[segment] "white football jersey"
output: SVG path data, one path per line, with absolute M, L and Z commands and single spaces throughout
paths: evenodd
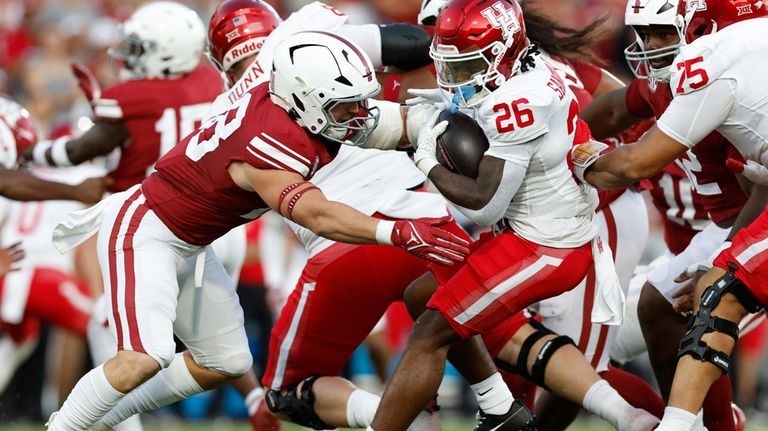
M 667 110 L 657 123 L 662 131 L 688 147 L 692 147 L 715 129 L 732 143 L 745 158 L 768 165 L 768 82 L 762 74 L 768 69 L 768 18 L 757 18 L 733 24 L 715 33 L 702 37 L 683 47 L 673 63 L 673 70 L 670 83 L 674 98 Z
M 256 58 L 240 79 L 228 90 L 218 96 L 212 104 L 205 118 L 209 118 L 231 109 L 231 105 L 250 89 L 268 80 L 270 75 L 275 47 L 289 36 L 302 31 L 336 31 L 346 23 L 348 16 L 325 4 L 318 2 L 313 2 L 293 13 L 273 30 L 265 40 Z
M 367 215 L 378 213 L 393 218 L 405 219 L 424 217 L 442 217 L 448 215 L 447 204 L 443 197 L 436 193 L 409 191 L 422 184 L 426 178 L 405 153 L 393 151 L 382 151 L 342 145 L 338 155 L 331 163 L 319 169 L 311 181 L 323 191 L 327 199 L 344 203 Z M 289 221 L 290 226 L 305 246 L 311 257 L 331 245 L 334 241 L 318 236 L 309 230 Z
M 598 230 L 592 219 L 596 204 L 596 192 L 590 188 L 579 186 L 566 163 L 566 157 L 573 143 L 578 107 L 575 97 L 552 66 L 542 56 L 536 56 L 535 67 L 526 72 L 515 75 L 488 96 L 478 108 L 466 111 L 472 115 L 485 132 L 491 146 L 485 154 L 517 164 L 527 169 L 524 179 L 505 212 L 505 218 L 516 233 L 533 242 L 552 247 L 566 248 L 580 246 L 594 238 Z M 529 160 L 520 160 L 519 151 L 512 150 L 518 145 L 530 143 L 536 141 Z

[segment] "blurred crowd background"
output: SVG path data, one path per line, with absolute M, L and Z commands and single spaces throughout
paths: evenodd
M 84 129 L 89 126 L 90 108 L 69 70 L 72 62 L 86 63 L 95 73 L 103 88 L 115 82 L 106 49 L 115 41 L 117 25 L 129 16 L 142 0 L 0 0 L 0 93 L 8 94 L 27 108 L 44 137 L 62 126 Z M 264 364 L 268 337 L 273 315 L 303 266 L 303 253 L 299 244 L 277 218 L 268 217 L 249 226 L 249 252 L 240 282 L 240 291 L 257 368 Z M 83 346 L 67 347 L 66 335 L 46 329 L 35 353 L 0 397 L 0 423 L 21 420 L 39 421 L 55 408 L 89 364 Z M 596 50 L 613 72 L 625 80 L 629 75 L 622 52 L 633 36 L 623 25 L 625 0 L 525 0 L 565 26 L 582 28 L 600 17 L 607 16 L 602 39 Z M 403 311 L 395 308 L 389 312 L 387 324 L 355 355 L 348 368 L 348 375 L 364 388 L 378 388 L 408 334 L 408 320 Z M 768 380 L 759 367 L 763 353 L 764 330 L 753 332 L 747 342 L 751 348 L 742 349 L 736 379 L 736 402 L 752 415 L 768 407 Z M 422 0 L 326 0 L 330 4 L 348 14 L 352 23 L 415 22 Z M 215 416 L 244 417 L 245 411 L 235 392 L 226 390 L 199 396 L 158 413 L 167 416 L 181 415 L 187 419 L 203 419 Z M 449 369 L 441 393 L 443 408 L 472 411 L 461 379 Z M 206 23 L 219 1 L 213 0 L 183 1 L 197 11 Z M 268 0 L 284 18 L 309 0 Z M 649 256 L 657 255 L 664 244 L 660 239 L 658 216 L 651 214 L 656 220 L 656 239 L 650 246 Z M 647 365 L 641 360 L 630 366 L 639 373 L 650 376 Z M 260 252 L 269 247 L 269 253 Z

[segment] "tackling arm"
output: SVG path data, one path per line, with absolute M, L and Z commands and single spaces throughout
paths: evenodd
M 449 264 L 462 261 L 465 255 L 469 252 L 466 241 L 438 227 L 449 219 L 424 219 L 388 221 L 366 216 L 353 208 L 338 202 L 328 201 L 320 190 L 296 173 L 284 171 L 258 169 L 243 162 L 236 162 L 230 165 L 229 172 L 233 179 L 241 188 L 257 192 L 270 207 L 285 217 L 309 229 L 314 233 L 332 240 L 356 244 L 387 244 L 397 246 L 416 256 L 441 264 Z
M 43 180 L 25 171 L 17 170 L 1 170 L 0 175 L 0 194 L 12 200 L 25 201 L 49 200 L 56 199 L 80 201 L 86 203 L 94 203 L 100 200 L 105 190 L 111 182 L 108 178 L 91 178 L 76 186 Z
M 33 160 L 37 164 L 43 166 L 68 166 L 77 165 L 99 156 L 106 155 L 130 137 L 128 129 L 122 121 L 97 121 L 94 126 L 81 136 L 77 138 L 65 137 L 50 141 L 42 141 L 33 147 L 26 150 L 24 155 L 27 160 Z
M 587 166 L 584 177 L 587 183 L 598 188 L 615 188 L 626 187 L 642 179 L 648 178 L 655 174 L 686 152 L 688 148 L 654 126 L 638 143 L 622 146 L 596 159 L 591 165 Z M 589 154 L 598 151 L 591 141 L 574 148 L 572 158 L 574 164 L 578 164 L 575 159 L 588 160 Z

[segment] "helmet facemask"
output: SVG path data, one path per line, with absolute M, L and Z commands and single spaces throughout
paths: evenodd
M 495 42 L 483 48 L 460 53 L 455 46 L 449 45 L 433 44 L 430 50 L 430 55 L 434 60 L 437 76 L 437 82 L 440 87 L 454 94 L 458 103 L 464 106 L 471 107 L 478 105 L 490 94 L 492 90 L 503 84 L 508 78 L 497 68 L 505 59 L 508 49 L 502 42 Z M 520 69 L 520 58 L 526 56 L 524 51 L 520 56 L 516 59 L 508 76 L 514 76 Z
M 143 41 L 135 35 L 126 33 L 125 29 L 121 26 L 118 30 L 120 35 L 120 39 L 117 45 L 108 49 L 108 54 L 112 71 L 121 80 L 140 79 L 147 77 L 147 71 L 144 63 L 143 56 L 152 49 L 152 45 L 151 41 Z
M 637 26 L 635 26 L 636 41 L 624 50 L 625 57 L 628 64 L 635 77 L 639 79 L 647 79 L 662 82 L 669 82 L 671 71 L 672 62 L 674 58 L 679 52 L 682 42 L 679 40 L 676 42 L 660 48 L 650 49 L 645 49 L 644 37 L 645 31 Z M 653 63 L 663 59 L 666 60 L 667 65 L 654 67 Z
M 325 138 L 342 144 L 358 146 L 366 142 L 366 141 L 377 125 L 379 120 L 379 107 L 368 107 L 368 97 L 360 100 L 331 100 L 323 109 L 328 122 L 326 127 L 318 134 Z M 350 102 L 356 103 L 358 110 L 349 118 L 339 121 L 333 115 L 334 108 L 342 104 Z

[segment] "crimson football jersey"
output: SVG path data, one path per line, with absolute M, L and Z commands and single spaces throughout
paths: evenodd
M 339 149 L 339 144 L 328 143 L 309 133 L 292 119 L 287 112 L 272 102 L 269 97 L 267 82 L 247 92 L 232 105 L 232 109 L 208 120 L 194 133 L 188 136 L 156 163 L 156 171 L 142 182 L 142 190 L 151 209 L 177 237 L 191 244 L 206 245 L 235 227 L 258 217 L 270 209 L 258 193 L 243 190 L 234 183 L 228 171 L 229 164 L 236 161 L 244 162 L 258 169 L 283 170 L 297 173 L 306 180 L 310 179 L 318 169 L 331 161 Z
M 122 121 L 127 127 L 130 137 L 127 141 L 121 144 L 121 155 L 117 167 L 109 174 L 115 181 L 109 191 L 116 192 L 123 191 L 140 182 L 152 171 L 156 161 L 179 141 L 198 127 L 203 119 L 213 99 L 223 90 L 222 79 L 214 69 L 206 65 L 200 65 L 191 72 L 176 79 L 141 79 L 122 82 L 106 89 L 95 103 L 94 112 L 97 119 L 108 121 Z
M 734 173 L 725 164 L 725 160 L 738 154 L 734 147 L 720 133 L 712 132 L 675 162 L 688 176 L 704 207 L 713 221 L 719 223 L 736 216 L 746 202 L 747 197 L 738 183 Z M 625 100 L 628 111 L 635 117 L 648 118 L 653 117 L 660 118 L 673 98 L 668 84 L 658 84 L 655 90 L 650 87 L 648 79 L 635 79 L 629 84 Z

